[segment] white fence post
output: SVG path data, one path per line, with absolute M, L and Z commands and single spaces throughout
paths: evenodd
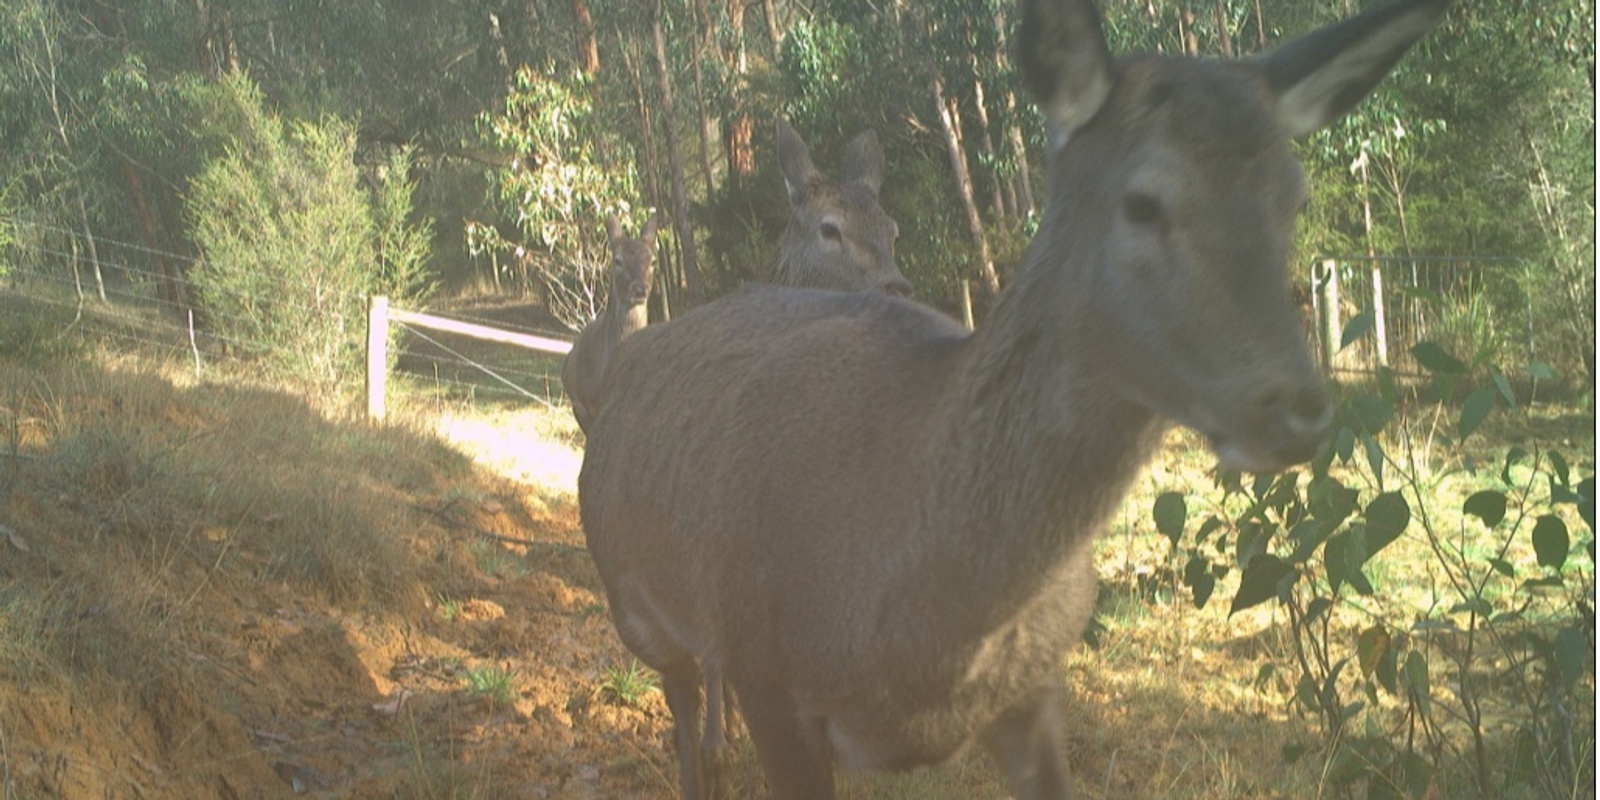
M 367 393 L 367 415 L 371 422 L 382 422 L 386 414 L 385 406 L 388 326 L 388 299 L 385 295 L 369 297 L 366 383 Z

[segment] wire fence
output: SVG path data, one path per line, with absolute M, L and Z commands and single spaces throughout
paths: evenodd
M 98 235 L 94 238 L 94 259 L 80 231 L 11 219 L 14 236 L 0 251 L 0 293 L 9 305 L 36 308 L 48 325 L 59 325 L 58 333 L 115 349 L 187 361 L 200 373 L 226 360 L 269 351 L 273 343 L 226 334 L 208 325 L 185 292 L 170 291 L 175 275 L 187 275 L 205 267 L 202 259 Z M 533 353 L 512 346 L 482 342 L 453 334 L 425 330 L 402 322 L 391 346 L 397 368 L 413 385 L 467 403 L 552 404 L 561 399 L 560 358 Z M 548 338 L 571 339 L 573 334 L 538 316 L 529 305 L 500 305 L 483 307 L 430 309 L 432 315 Z M 364 365 L 355 359 L 348 366 L 351 383 L 358 386 Z M 310 314 L 316 310 L 283 298 L 275 300 L 280 306 Z M 342 297 L 354 307 L 363 307 L 365 297 Z
M 1536 306 L 1528 287 L 1527 263 L 1512 257 L 1368 256 L 1318 256 L 1309 270 L 1308 316 L 1316 329 L 1311 341 L 1333 374 L 1371 374 L 1384 364 L 1403 376 L 1422 374 L 1410 351 L 1420 341 L 1434 341 L 1467 361 L 1484 351 L 1509 364 L 1537 362 Z M 0 294 L 50 312 L 65 333 L 124 350 L 187 359 L 200 371 L 222 360 L 269 351 L 273 344 L 221 333 L 198 316 L 186 290 L 173 291 L 174 278 L 205 268 L 202 259 L 96 235 L 91 261 L 88 241 L 76 230 L 12 219 L 11 240 L 0 252 Z M 392 345 L 396 367 L 412 384 L 467 403 L 555 403 L 561 398 L 559 357 L 396 322 L 401 332 Z M 570 340 L 574 335 L 527 304 L 429 309 L 430 314 L 523 334 Z M 357 382 L 363 364 L 349 364 L 350 379 Z M 362 307 L 366 298 L 348 297 L 352 307 Z M 297 311 L 313 313 L 304 305 L 289 305 Z
M 1370 374 L 1387 365 L 1397 374 L 1415 376 L 1424 373 L 1411 351 L 1417 344 L 1428 340 L 1468 362 L 1482 355 L 1505 366 L 1533 364 L 1537 359 L 1536 309 L 1524 260 L 1512 257 L 1416 256 L 1319 256 L 1310 271 L 1310 315 L 1318 330 L 1313 340 L 1324 364 L 1335 373 Z

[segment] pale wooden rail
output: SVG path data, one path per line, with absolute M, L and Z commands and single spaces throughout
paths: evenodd
M 366 385 L 367 389 L 367 411 L 369 420 L 381 422 L 386 416 L 385 402 L 387 379 L 389 325 L 391 321 L 556 354 L 567 354 L 573 345 L 570 341 L 526 334 L 390 307 L 387 296 L 369 297 Z

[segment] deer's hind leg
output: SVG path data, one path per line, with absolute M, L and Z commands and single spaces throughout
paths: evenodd
M 767 779 L 769 791 L 774 800 L 835 800 L 832 751 L 819 723 L 801 718 L 792 696 L 783 687 L 770 684 L 738 684 L 733 687 L 738 698 L 741 712 Z
M 674 742 L 679 764 L 682 800 L 712 800 L 702 759 L 701 738 L 701 693 L 702 675 L 698 664 L 691 658 L 686 657 L 675 661 L 665 669 L 661 669 L 664 695 L 674 722 Z
M 1070 800 L 1072 794 L 1070 777 L 1063 750 L 1059 706 L 1059 693 L 1054 688 L 1042 690 L 1029 700 L 1005 712 L 983 732 L 983 742 L 1010 780 L 1015 797 L 1019 800 Z
M 723 678 L 720 668 L 708 662 L 704 667 L 705 726 L 701 744 L 701 765 L 709 795 L 714 800 L 732 800 L 733 796 L 727 766 L 728 740 L 732 718 L 731 689 Z

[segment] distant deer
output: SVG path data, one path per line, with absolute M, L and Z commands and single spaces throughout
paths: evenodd
M 771 281 L 779 285 L 846 291 L 879 291 L 902 295 L 911 295 L 911 286 L 898 269 L 893 247 L 899 229 L 878 203 L 885 160 L 874 131 L 861 132 L 849 143 L 844 158 L 843 181 L 832 183 L 813 166 L 806 144 L 784 118 L 777 121 L 777 150 L 791 207 L 791 219 L 782 237 Z
M 1024 0 L 1017 56 L 1048 127 L 1049 203 L 1020 273 L 976 332 L 903 298 L 763 287 L 748 289 L 632 336 L 619 347 L 602 410 L 590 435 L 579 483 L 582 523 L 621 640 L 659 673 L 672 715 L 684 798 L 704 798 L 725 754 L 701 734 L 701 687 L 725 680 L 737 696 L 772 796 L 784 800 L 834 798 L 834 766 L 900 770 L 945 760 L 976 740 L 994 756 L 1021 799 L 1067 798 L 1071 792 L 1059 714 L 1060 659 L 1080 638 L 1096 595 L 1091 546 L 1173 421 L 1203 433 L 1223 466 L 1252 471 L 1273 471 L 1312 458 L 1327 437 L 1331 399 L 1307 352 L 1288 292 L 1288 255 L 1305 182 L 1289 144 L 1347 113 L 1445 12 L 1446 0 L 1408 0 L 1311 33 L 1257 58 L 1229 61 L 1162 56 L 1112 58 L 1091 0 Z
M 587 431 L 599 401 L 609 362 L 618 343 L 648 324 L 648 301 L 651 289 L 657 220 L 653 213 L 637 239 L 630 239 L 623 234 L 619 220 L 613 215 L 607 217 L 607 234 L 612 257 L 610 269 L 610 288 L 606 308 L 583 328 L 563 363 L 562 384 L 580 428 Z

